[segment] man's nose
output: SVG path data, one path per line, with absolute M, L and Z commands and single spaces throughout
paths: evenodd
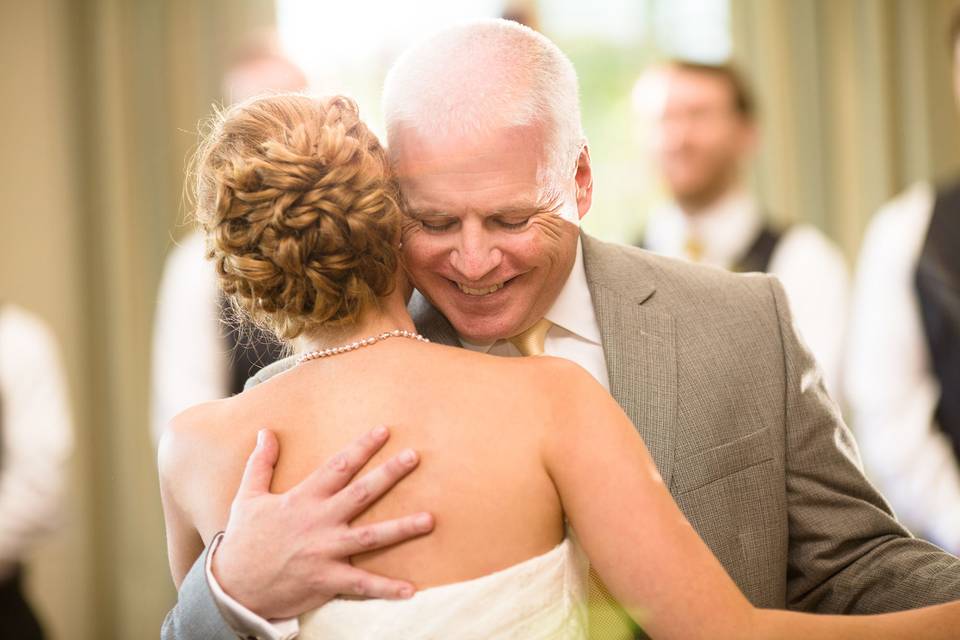
M 481 228 L 476 228 L 472 225 L 465 225 L 460 234 L 459 242 L 450 255 L 451 265 L 457 271 L 469 282 L 480 282 L 487 275 L 496 269 L 502 261 L 502 253 L 488 232 Z

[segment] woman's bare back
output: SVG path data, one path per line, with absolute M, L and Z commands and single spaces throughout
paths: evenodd
M 366 466 L 372 468 L 405 448 L 415 448 L 421 460 L 418 470 L 355 520 L 356 524 L 380 521 L 419 511 L 430 511 L 437 522 L 433 534 L 352 559 L 354 565 L 378 574 L 406 579 L 423 588 L 474 578 L 507 567 L 552 549 L 564 536 L 561 504 L 542 458 L 542 435 L 557 414 L 556 401 L 537 361 L 497 358 L 457 349 L 393 339 L 369 348 L 299 365 L 234 398 L 196 407 L 179 417 L 174 427 L 192 443 L 187 447 L 198 460 L 193 477 L 178 479 L 177 493 L 205 544 L 226 525 L 229 507 L 258 430 L 267 427 L 276 433 L 281 447 L 272 490 L 279 493 L 292 488 L 351 440 L 378 424 L 389 425 L 392 439 Z

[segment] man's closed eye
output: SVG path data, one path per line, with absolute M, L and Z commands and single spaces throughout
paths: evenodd
M 437 233 L 446 231 L 452 228 L 456 221 L 454 220 L 441 220 L 429 222 L 425 220 L 420 220 L 420 223 L 423 229 L 429 232 Z
M 505 229 L 512 230 L 519 230 L 525 228 L 529 222 L 530 218 L 523 218 L 525 219 L 512 221 L 506 220 L 497 220 L 497 224 L 501 227 Z

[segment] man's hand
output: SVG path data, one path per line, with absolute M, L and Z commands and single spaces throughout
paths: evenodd
M 411 597 L 415 590 L 412 584 L 375 575 L 351 566 L 349 556 L 392 545 L 433 530 L 433 518 L 428 512 L 353 528 L 349 523 L 417 466 L 417 453 L 407 449 L 351 484 L 351 479 L 383 445 L 390 435 L 386 427 L 379 427 L 362 436 L 293 488 L 280 495 L 269 491 L 280 448 L 275 436 L 269 429 L 258 432 L 257 445 L 248 460 L 223 538 L 213 557 L 212 572 L 226 593 L 250 610 L 267 619 L 290 618 L 320 606 L 338 594 L 393 599 Z

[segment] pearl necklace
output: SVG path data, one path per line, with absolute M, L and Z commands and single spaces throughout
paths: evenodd
M 408 338 L 427 343 L 431 341 L 418 333 L 398 329 L 394 329 L 383 333 L 339 346 L 320 350 L 314 350 L 303 353 L 297 360 L 297 365 L 307 361 L 329 357 L 335 355 L 352 351 L 362 348 L 393 337 L 401 337 Z

